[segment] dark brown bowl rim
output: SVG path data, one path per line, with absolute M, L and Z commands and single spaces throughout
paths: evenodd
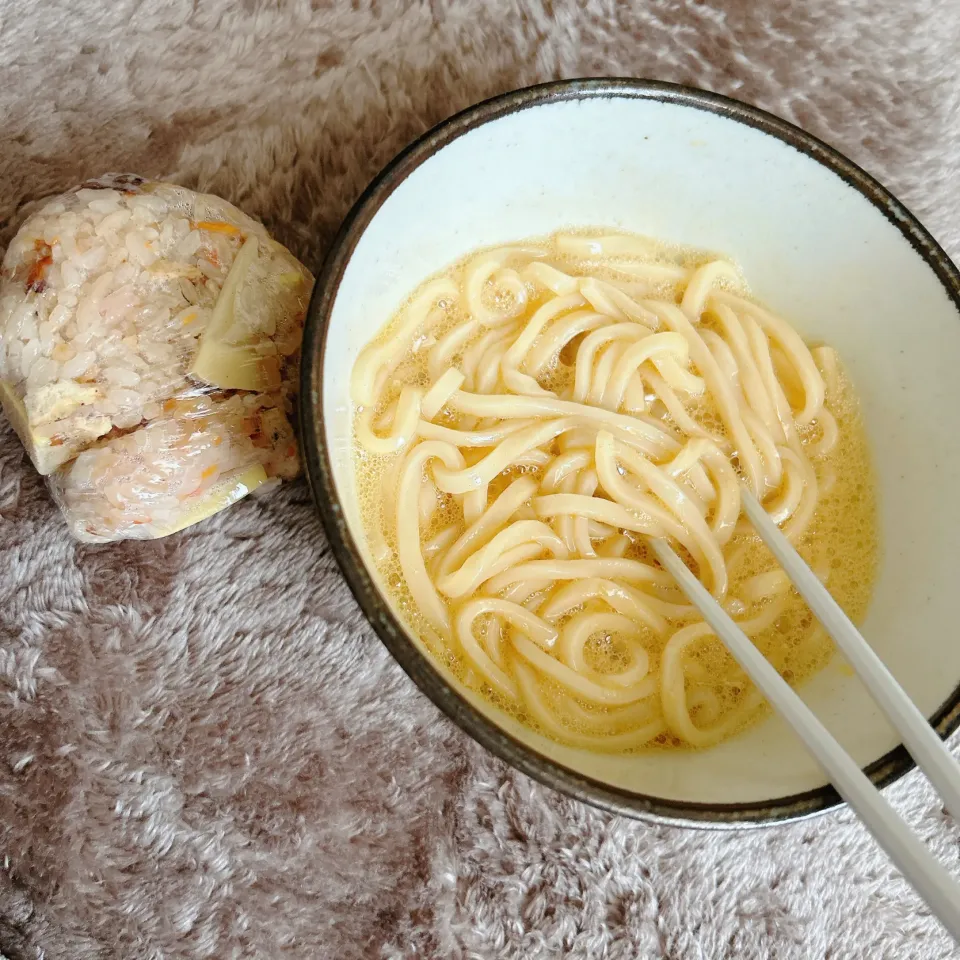
M 684 826 L 713 827 L 752 827 L 807 818 L 840 806 L 843 801 L 831 785 L 772 800 L 727 805 L 678 801 L 637 794 L 587 777 L 541 755 L 500 729 L 456 692 L 408 636 L 383 599 L 366 568 L 339 506 L 332 466 L 324 440 L 322 381 L 328 323 L 345 269 L 360 238 L 386 199 L 415 169 L 449 143 L 478 126 L 516 112 L 547 103 L 602 98 L 654 100 L 713 113 L 755 128 L 788 144 L 834 172 L 876 206 L 903 235 L 935 273 L 960 315 L 960 273 L 942 248 L 912 213 L 876 180 L 835 149 L 787 121 L 736 100 L 691 87 L 631 78 L 599 78 L 558 81 L 524 88 L 483 101 L 447 119 L 414 141 L 384 168 L 361 195 L 342 224 L 317 279 L 306 322 L 301 379 L 301 429 L 308 482 L 336 561 L 362 610 L 382 642 L 422 692 L 457 725 L 495 755 L 545 785 L 600 808 L 639 819 Z M 901 744 L 864 769 L 876 786 L 885 787 L 905 775 L 915 764 Z M 930 720 L 943 739 L 960 726 L 960 685 Z

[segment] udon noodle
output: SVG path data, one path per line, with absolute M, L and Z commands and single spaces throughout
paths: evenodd
M 407 623 L 462 681 L 542 733 L 573 746 L 623 752 L 653 743 L 710 746 L 746 725 L 762 709 L 761 697 L 650 552 L 647 538 L 667 537 L 705 585 L 788 680 L 796 683 L 826 664 L 832 646 L 741 513 L 741 483 L 752 491 L 853 617 L 864 614 L 875 565 L 874 498 L 856 401 L 832 348 L 808 345 L 786 321 L 753 301 L 733 263 L 628 235 L 570 233 L 480 252 L 421 286 L 382 333 L 360 353 L 353 371 L 357 482 L 369 545 L 384 582 Z

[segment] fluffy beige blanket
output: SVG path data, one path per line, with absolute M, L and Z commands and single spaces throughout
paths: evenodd
M 960 955 L 849 813 L 743 835 L 656 828 L 602 814 L 541 788 L 477 749 L 415 690 L 366 626 L 338 575 L 302 482 L 264 501 L 246 502 L 188 532 L 159 542 L 93 548 L 74 545 L 6 424 L 0 424 L 0 954 L 57 960 L 196 958 L 669 958 L 673 960 L 941 959 Z M 960 251 L 960 9 L 956 0 L 424 0 L 155 0 L 0 0 L 0 247 L 23 204 L 105 170 L 130 170 L 217 192 L 258 216 L 314 269 L 351 202 L 384 162 L 425 128 L 484 96 L 539 80 L 584 75 L 632 75 L 690 83 L 739 97 L 800 123 L 864 164 L 914 209 L 955 257 Z M 943 860 L 958 870 L 960 834 L 915 774 L 889 793 Z

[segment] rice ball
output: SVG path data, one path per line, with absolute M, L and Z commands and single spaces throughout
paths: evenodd
M 39 472 L 46 476 L 76 538 L 92 542 L 164 536 L 213 513 L 257 488 L 265 489 L 298 473 L 298 453 L 292 425 L 303 323 L 313 282 L 311 274 L 257 222 L 220 198 L 129 175 L 109 175 L 49 200 L 27 219 L 8 248 L 0 272 L 0 402 Z

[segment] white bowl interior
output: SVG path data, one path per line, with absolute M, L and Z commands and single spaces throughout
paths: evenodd
M 960 564 L 960 500 L 954 493 L 960 470 L 960 445 L 952 414 L 960 408 L 960 379 L 954 375 L 960 344 L 958 313 L 935 274 L 883 212 L 831 170 L 768 133 L 723 116 L 678 103 L 613 97 L 544 103 L 489 122 L 446 145 L 400 183 L 373 218 L 350 258 L 332 311 L 323 374 L 324 427 L 339 499 L 353 537 L 363 549 L 364 539 L 354 497 L 348 379 L 357 354 L 418 283 L 474 248 L 548 233 L 567 226 L 610 226 L 729 254 L 737 259 L 755 293 L 809 336 L 836 345 L 861 393 L 878 478 L 883 552 L 880 575 L 864 633 L 926 715 L 933 715 L 960 681 L 960 645 L 954 641 L 954 575 Z M 710 751 L 599 756 L 544 740 L 465 691 L 485 714 L 535 750 L 581 773 L 628 790 L 672 800 L 720 803 L 765 801 L 820 786 L 826 779 L 790 730 L 774 717 Z M 861 765 L 879 758 L 899 741 L 859 682 L 838 658 L 800 690 L 806 700 Z

